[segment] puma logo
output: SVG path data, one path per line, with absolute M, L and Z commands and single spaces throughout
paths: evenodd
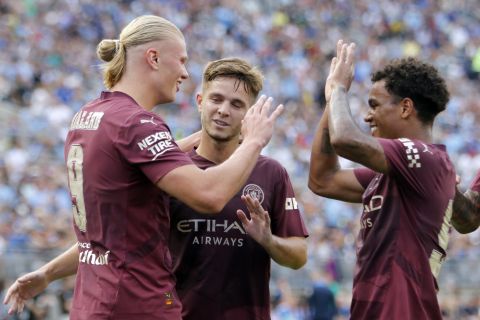
M 150 118 L 152 119 L 141 119 L 140 122 L 142 124 L 149 123 L 153 123 L 151 124 L 158 125 L 153 121 L 153 117 Z

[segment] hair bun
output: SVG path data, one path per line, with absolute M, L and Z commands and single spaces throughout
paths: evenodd
M 109 62 L 112 60 L 115 55 L 117 51 L 117 44 L 118 40 L 110 39 L 104 39 L 98 44 L 97 49 L 97 54 L 98 58 L 102 60 L 102 61 Z

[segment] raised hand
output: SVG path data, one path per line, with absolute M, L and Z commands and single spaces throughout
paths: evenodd
M 273 100 L 271 97 L 267 98 L 266 96 L 262 95 L 254 105 L 248 110 L 242 122 L 242 132 L 243 142 L 252 141 L 252 140 L 258 142 L 262 148 L 266 146 L 271 138 L 273 131 L 274 124 L 279 115 L 283 112 L 283 105 L 278 105 L 273 112 L 270 113 Z
M 7 292 L 3 302 L 5 304 L 10 304 L 10 307 L 8 313 L 11 314 L 22 311 L 27 300 L 32 298 L 44 291 L 47 287 L 49 283 L 44 272 L 38 270 L 27 274 L 17 279 L 10 287 Z
M 329 74 L 326 82 L 325 89 L 325 93 L 326 101 L 329 102 L 331 97 L 332 92 L 335 87 L 339 86 L 343 87 L 348 91 L 350 87 L 353 80 L 354 72 L 354 61 L 355 43 L 344 43 L 342 39 L 337 42 L 337 50 L 336 57 L 332 58 Z
M 251 237 L 261 245 L 265 247 L 268 247 L 272 240 L 272 235 L 270 226 L 271 222 L 270 217 L 268 212 L 264 210 L 257 199 L 248 195 L 241 197 L 244 202 L 245 203 L 250 214 L 250 219 L 248 219 L 245 213 L 241 209 L 237 210 L 237 215 L 246 231 Z

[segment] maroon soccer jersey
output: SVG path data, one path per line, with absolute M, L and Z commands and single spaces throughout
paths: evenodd
M 272 234 L 282 237 L 308 237 L 287 172 L 279 163 L 266 157 L 261 156 L 246 184 L 218 215 L 201 215 L 175 199 L 171 199 L 171 228 L 170 249 L 173 256 L 175 273 L 177 280 L 177 291 L 182 302 L 184 320 L 196 320 L 200 319 L 221 320 L 270 319 L 269 290 L 270 266 L 270 258 L 266 251 L 254 240 L 248 236 L 236 214 L 238 208 L 249 214 L 240 196 L 249 194 L 259 199 L 262 207 L 270 213 Z M 192 159 L 200 168 L 205 169 L 215 164 L 192 152 Z
M 170 130 L 160 117 L 143 109 L 128 95 L 118 92 L 103 92 L 100 97 L 82 108 L 74 117 L 71 123 L 65 147 L 65 157 L 68 171 L 75 230 L 79 243 L 80 259 L 71 314 L 71 319 L 180 319 L 181 307 L 175 292 L 171 257 L 168 249 L 169 225 L 168 196 L 153 184 L 174 168 L 192 163 L 189 157 L 180 151 L 170 135 Z
M 476 192 L 480 192 L 480 171 L 479 171 L 474 179 L 471 184 L 470 187 L 471 190 Z
M 351 313 L 352 319 L 442 319 L 436 295 L 437 291 L 436 277 L 445 258 L 449 235 L 452 204 L 455 192 L 455 172 L 443 145 L 424 144 L 420 141 L 403 138 L 392 140 L 379 138 L 389 165 L 389 174 L 380 174 L 368 169 L 356 169 L 355 173 L 358 180 L 365 189 L 363 197 L 363 211 L 361 219 L 361 228 L 357 241 L 357 262 L 354 279 Z

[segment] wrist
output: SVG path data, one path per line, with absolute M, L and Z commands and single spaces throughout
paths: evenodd
M 54 274 L 52 268 L 48 263 L 36 271 L 41 274 L 41 276 L 45 279 L 47 283 L 49 283 L 55 280 L 54 278 Z
M 245 137 L 242 141 L 241 145 L 240 146 L 253 151 L 254 152 L 258 152 L 259 155 L 262 149 L 263 149 L 264 145 L 258 138 L 254 137 Z
M 267 235 L 266 235 L 263 242 L 262 246 L 264 247 L 267 252 L 270 252 L 271 250 L 275 245 L 275 240 L 272 234 L 271 233 Z

